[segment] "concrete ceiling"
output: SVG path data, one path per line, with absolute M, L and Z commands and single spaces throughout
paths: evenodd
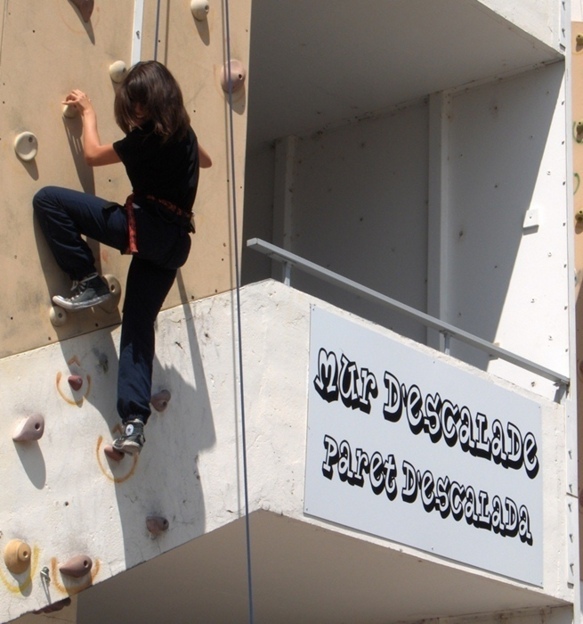
M 324 129 L 331 124 L 341 123 L 443 90 L 505 75 L 558 59 L 558 53 L 498 16 L 476 0 L 253 0 L 252 9 L 249 79 L 248 142 L 251 148 L 258 144 L 291 134 L 301 135 Z
M 420 559 L 383 546 L 276 514 L 260 511 L 250 516 L 254 618 L 254 624 L 365 624 L 387 624 L 441 617 L 541 608 L 562 604 L 533 591 Z M 87 590 L 79 595 L 77 621 L 87 624 L 101 624 L 105 622 L 194 624 L 242 624 L 249 621 L 245 520 L 241 519 Z

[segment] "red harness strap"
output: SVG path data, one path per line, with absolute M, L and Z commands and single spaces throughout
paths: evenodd
M 134 210 L 134 202 L 135 194 L 133 191 L 127 198 L 124 208 L 127 214 L 129 243 L 125 253 L 134 254 L 138 253 L 137 238 L 137 231 Z M 178 217 L 189 232 L 194 232 L 194 225 L 192 222 L 192 213 L 186 212 L 167 200 L 159 199 L 148 194 L 145 199 L 163 207 Z
M 125 253 L 134 254 L 138 253 L 137 240 L 137 233 L 133 202 L 134 198 L 134 192 L 126 198 L 125 209 L 127 214 L 128 224 L 128 234 L 129 238 L 128 247 Z

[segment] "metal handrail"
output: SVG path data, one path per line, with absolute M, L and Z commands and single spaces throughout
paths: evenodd
M 485 340 L 398 301 L 320 266 L 299 256 L 258 238 L 252 238 L 247 241 L 247 246 L 271 258 L 282 262 L 287 265 L 286 273 L 289 277 L 289 268 L 292 264 L 307 273 L 373 301 L 383 304 L 387 307 L 442 333 L 446 338 L 452 337 L 481 350 L 494 357 L 502 359 L 549 380 L 560 386 L 568 387 L 570 382 L 569 378 L 552 370 L 499 347 Z

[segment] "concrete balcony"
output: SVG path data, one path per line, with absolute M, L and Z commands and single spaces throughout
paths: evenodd
M 112 387 L 116 370 L 115 332 L 103 331 L 1 361 L 2 375 L 14 379 L 5 396 L 3 421 L 0 449 L 5 477 L 0 515 L 1 547 L 16 538 L 31 546 L 30 568 L 23 574 L 11 574 L 1 562 L 2 622 L 73 595 L 77 621 L 87 624 L 106 621 L 247 622 L 249 617 L 248 582 L 250 568 L 255 622 L 397 622 L 439 618 L 516 616 L 571 621 L 574 583 L 569 573 L 568 516 L 566 512 L 564 407 L 525 391 L 282 284 L 268 280 L 241 289 L 241 313 L 246 447 L 242 447 L 241 375 L 238 366 L 237 314 L 234 293 L 226 293 L 160 314 L 154 387 L 171 391 L 171 398 L 163 412 L 154 412 L 146 430 L 147 443 L 138 461 L 109 462 L 102 451 L 117 423 Z M 412 357 L 427 358 L 497 394 L 528 402 L 540 416 L 538 456 L 541 468 L 533 482 L 540 513 L 531 510 L 532 533 L 538 554 L 532 571 L 516 570 L 507 553 L 525 542 L 423 512 L 435 528 L 434 546 L 444 542 L 440 526 L 449 525 L 449 540 L 466 540 L 468 529 L 476 534 L 476 546 L 455 559 L 399 534 L 400 513 L 388 518 L 383 535 L 307 511 L 314 447 L 306 449 L 315 423 L 307 397 L 313 392 L 310 337 L 312 308 L 378 340 L 391 340 Z M 44 415 L 44 435 L 37 441 L 18 443 L 11 440 L 14 427 L 27 413 Z M 62 563 L 80 553 L 92 559 L 92 569 L 82 578 L 70 580 L 59 571 Z M 503 563 L 481 566 L 476 556 L 485 533 L 499 549 L 495 557 Z M 167 519 L 168 528 L 155 536 L 145 522 L 153 515 Z M 499 466 L 501 492 L 516 470 Z M 82 377 L 84 386 L 76 391 L 66 382 L 70 373 Z M 353 492 L 337 475 L 323 481 Z M 316 465 L 324 460 L 324 447 L 316 450 Z M 250 560 L 247 556 L 247 525 L 250 537 Z M 387 440 L 377 439 L 374 446 L 382 449 Z M 48 568 L 48 583 L 40 573 Z

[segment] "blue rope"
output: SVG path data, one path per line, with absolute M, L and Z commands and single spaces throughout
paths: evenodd
M 239 346 L 238 353 L 238 361 L 240 377 L 241 424 L 242 440 L 242 455 L 244 486 L 245 520 L 247 559 L 249 622 L 253 624 L 254 620 L 252 573 L 251 558 L 251 537 L 250 532 L 248 478 L 246 443 L 246 426 L 244 392 L 242 335 L 239 266 L 239 256 L 235 169 L 234 144 L 233 113 L 232 80 L 229 63 L 231 58 L 230 41 L 229 0 L 225 0 L 225 19 L 227 68 L 229 68 L 228 83 L 229 126 L 231 181 L 233 208 L 233 224 L 236 290 L 237 328 Z

